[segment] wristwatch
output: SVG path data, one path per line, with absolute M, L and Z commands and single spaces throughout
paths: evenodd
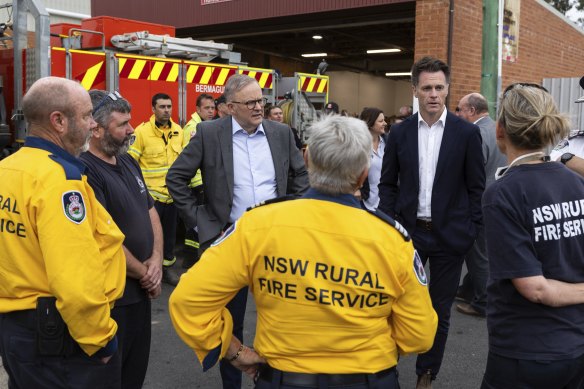
M 569 152 L 561 155 L 560 160 L 561 163 L 564 164 L 564 165 L 574 157 L 574 154 Z

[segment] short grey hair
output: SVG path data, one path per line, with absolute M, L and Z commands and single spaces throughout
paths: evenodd
M 110 98 L 108 98 L 109 92 L 102 90 L 90 90 L 89 93 L 94 109 L 99 108 L 93 112 L 93 118 L 98 125 L 105 129 L 107 129 L 111 120 L 111 115 L 113 112 L 126 113 L 131 113 L 131 104 L 124 98 L 119 98 L 115 101 Z
M 468 106 L 473 107 L 475 110 L 477 114 L 482 114 L 480 113 L 488 112 L 488 103 L 485 97 L 478 93 L 472 93 L 468 95 L 468 97 L 467 102 Z
M 307 153 L 309 161 L 308 165 L 309 179 L 311 187 L 329 195 L 352 194 L 358 189 L 358 180 L 363 171 L 370 167 L 370 156 L 372 148 L 372 137 L 365 123 L 361 120 L 355 118 L 336 115 L 327 116 L 311 125 L 309 132 Z
M 255 79 L 243 74 L 237 74 L 230 77 L 227 82 L 225 87 L 224 94 L 225 98 L 227 102 L 231 102 L 234 95 L 248 85 L 254 83 L 259 85 Z

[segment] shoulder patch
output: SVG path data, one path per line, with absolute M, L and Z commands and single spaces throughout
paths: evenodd
M 74 223 L 79 224 L 85 220 L 86 215 L 86 211 L 83 197 L 81 193 L 77 191 L 69 191 L 63 193 L 62 199 L 63 209 L 65 216 Z
M 82 176 L 83 170 L 79 170 L 84 166 L 80 161 L 81 166 L 77 166 L 69 161 L 54 154 L 48 156 L 54 161 L 62 166 L 64 170 L 67 180 L 81 180 Z
M 235 233 L 237 222 L 233 224 L 224 232 L 224 233 L 211 244 L 211 247 L 214 247 L 220 244 L 232 234 L 233 234 L 234 231 Z
M 293 195 L 286 195 L 284 196 L 278 197 L 260 202 L 247 208 L 246 211 L 249 211 L 256 208 L 267 205 L 281 202 L 285 201 L 298 199 L 300 197 Z
M 374 211 L 368 210 L 366 211 L 375 216 L 389 224 L 397 230 L 403 237 L 406 242 L 411 240 L 408 232 L 407 231 L 400 223 L 396 221 L 388 215 L 381 211 L 377 209 Z
M 420 257 L 416 250 L 414 250 L 414 255 L 413 262 L 414 272 L 420 284 L 426 286 L 428 282 L 424 267 Z
M 130 146 L 134 144 L 136 137 L 133 133 L 130 137 L 129 142 L 129 144 Z

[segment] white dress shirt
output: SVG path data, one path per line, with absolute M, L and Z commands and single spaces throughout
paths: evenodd
M 247 208 L 263 201 L 277 197 L 277 188 L 274 165 L 270 148 L 262 123 L 253 134 L 248 134 L 232 117 L 233 139 L 234 187 L 233 196 L 233 204 L 228 222 L 233 223 L 240 218 Z
M 419 166 L 419 180 L 420 186 L 419 191 L 417 217 L 424 219 L 431 219 L 431 207 L 432 191 L 440 149 L 443 137 L 445 122 L 447 114 L 446 107 L 438 120 L 430 127 L 419 114 L 418 116 L 418 144 Z

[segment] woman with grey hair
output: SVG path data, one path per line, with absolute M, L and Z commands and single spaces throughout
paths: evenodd
M 256 380 L 256 389 L 328 388 L 349 387 L 354 389 L 399 388 L 396 367 L 399 354 L 427 351 L 431 347 L 437 325 L 437 316 L 432 308 L 423 267 L 406 232 L 388 218 L 377 217 L 362 209 L 353 194 L 366 178 L 372 144 L 370 133 L 363 122 L 354 118 L 331 116 L 313 124 L 310 129 L 309 146 L 306 155 L 311 189 L 301 198 L 293 201 L 272 200 L 247 212 L 204 254 L 199 262 L 184 275 L 170 298 L 170 314 L 178 334 L 195 352 L 206 370 L 221 356 Z M 237 291 L 247 284 L 254 295 L 258 314 L 254 349 L 247 347 L 231 334 L 226 304 Z
M 502 96 L 496 132 L 498 146 L 507 157 L 509 165 L 497 173 L 497 180 L 484 192 L 483 207 L 490 271 L 488 290 L 487 322 L 489 333 L 489 354 L 482 389 L 541 388 L 584 388 L 584 232 L 584 178 L 571 171 L 560 163 L 550 161 L 545 151 L 568 133 L 570 125 L 566 117 L 559 113 L 551 95 L 540 86 L 533 84 L 511 84 Z

